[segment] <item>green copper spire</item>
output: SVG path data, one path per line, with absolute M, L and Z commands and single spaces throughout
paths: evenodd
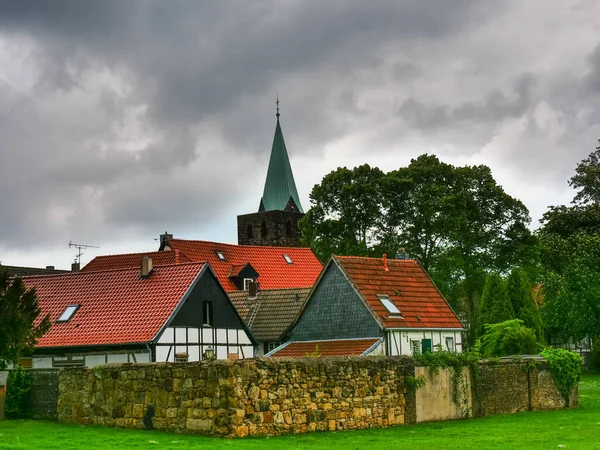
M 277 98 L 277 122 L 266 180 L 262 198 L 260 204 L 259 211 L 267 211 L 276 210 L 280 211 L 289 210 L 297 210 L 303 212 L 299 199 L 290 163 L 281 128 L 279 121 L 279 101 Z M 289 204 L 291 199 L 293 204 Z

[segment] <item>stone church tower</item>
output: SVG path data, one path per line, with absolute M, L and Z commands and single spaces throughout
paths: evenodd
M 301 246 L 298 222 L 304 215 L 299 199 L 289 159 L 280 124 L 279 101 L 277 101 L 277 122 L 263 194 L 259 207 L 258 212 L 237 216 L 238 230 L 238 244 L 245 245 L 278 246 L 295 247 Z

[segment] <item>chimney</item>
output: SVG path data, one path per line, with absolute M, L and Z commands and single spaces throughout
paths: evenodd
M 385 271 L 389 271 L 389 268 L 387 266 L 387 257 L 385 253 L 383 255 L 383 266 L 385 270 Z
M 152 260 L 149 256 L 144 256 L 141 261 L 141 277 L 144 278 L 149 277 L 151 273 L 153 268 L 152 265 Z
M 395 259 L 400 260 L 406 260 L 410 259 L 408 252 L 407 254 L 404 248 L 400 248 L 397 252 L 395 258 Z
M 169 234 L 166 230 L 165 233 L 160 235 L 159 240 L 160 240 L 160 244 L 159 251 L 167 250 L 171 250 L 171 249 L 168 245 L 168 240 L 173 238 L 173 234 Z
M 78 262 L 73 262 L 71 265 L 71 270 L 72 272 L 76 272 L 80 271 L 80 263 Z
M 46 268 L 46 270 L 55 270 L 55 266 L 51 265 L 47 265 Z

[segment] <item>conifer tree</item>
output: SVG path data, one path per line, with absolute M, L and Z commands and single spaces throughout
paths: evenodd
M 512 270 L 507 279 L 507 292 L 516 318 L 520 319 L 524 322 L 524 326 L 533 330 L 539 340 L 543 340 L 543 327 L 540 312 L 535 303 L 532 295 L 533 287 L 526 275 L 521 269 L 516 268 Z
M 498 273 L 490 273 L 486 278 L 481 303 L 481 309 L 479 329 L 479 334 L 482 335 L 485 329 L 484 325 L 498 323 L 515 318 L 515 316 L 512 305 L 507 292 L 506 283 Z
M 10 364 L 16 364 L 21 356 L 32 351 L 38 339 L 46 333 L 51 326 L 49 314 L 39 320 L 41 312 L 35 290 L 27 289 L 20 278 L 10 279 L 9 274 L 0 267 L 0 370 L 4 369 Z

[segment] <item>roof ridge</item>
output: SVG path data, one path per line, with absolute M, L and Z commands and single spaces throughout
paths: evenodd
M 383 261 L 383 257 L 371 257 L 363 256 L 341 255 L 331 255 L 336 258 L 341 259 L 360 259 L 364 260 Z M 417 262 L 417 260 L 413 258 L 409 259 L 403 259 L 387 258 L 386 256 L 386 262 Z
M 141 269 L 138 267 L 128 267 L 124 268 L 116 268 L 84 271 L 80 270 L 75 272 L 71 271 L 65 273 L 32 275 L 21 277 L 21 279 L 30 278 L 52 277 L 56 277 L 70 275 L 83 275 L 113 272 L 135 271 L 139 271 Z M 203 261 L 197 262 L 191 261 L 177 264 L 164 264 L 154 265 L 153 268 L 161 268 L 176 267 L 187 266 L 197 264 L 204 265 L 209 263 L 207 261 Z
M 312 251 L 311 247 L 296 247 L 274 246 L 252 245 L 238 244 L 234 244 L 212 241 L 203 240 L 181 239 L 177 238 L 173 238 L 168 241 L 177 241 L 190 242 L 205 243 L 222 245 L 239 248 L 257 248 L 282 249 L 286 250 L 297 249 L 308 249 Z

